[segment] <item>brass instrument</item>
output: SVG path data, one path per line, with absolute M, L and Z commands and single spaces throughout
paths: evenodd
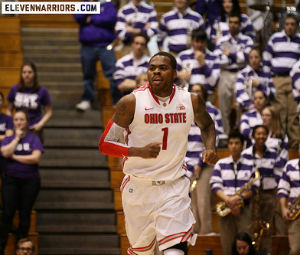
M 254 234 L 254 239 L 252 243 L 252 245 L 256 248 L 254 249 L 259 250 L 260 246 L 261 239 L 265 231 L 269 230 L 270 226 L 271 225 L 267 222 L 262 220 L 259 220 L 257 224 L 260 227 L 257 233 L 256 231 Z
M 289 216 L 291 220 L 294 220 L 299 216 L 300 212 L 300 195 L 293 200 L 292 204 L 289 205 L 288 208 L 290 210 L 290 214 Z
M 227 216 L 230 212 L 231 214 L 231 209 L 228 207 L 224 201 L 222 201 L 216 204 L 216 210 L 217 214 L 221 217 Z M 255 172 L 255 177 L 244 185 L 244 186 L 239 189 L 234 195 L 240 195 L 245 191 L 249 189 L 256 180 L 260 177 L 260 174 L 257 168 Z M 238 205 L 240 207 L 244 206 L 243 205 L 243 201 L 242 199 Z

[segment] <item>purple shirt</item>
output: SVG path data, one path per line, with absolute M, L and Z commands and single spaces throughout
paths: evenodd
M 40 86 L 40 88 L 37 92 L 33 92 L 32 88 L 27 88 L 22 92 L 20 92 L 18 88 L 18 84 L 15 84 L 10 90 L 8 95 L 7 100 L 13 104 L 15 109 L 23 108 L 27 110 L 28 112 L 30 123 L 29 121 L 29 126 L 31 126 L 37 123 L 41 120 L 42 112 L 42 106 L 50 105 L 51 103 L 51 99 L 48 91 L 46 87 L 42 86 Z
M 7 129 L 8 130 L 13 130 L 13 124 L 12 117 L 2 113 L 0 113 L 0 135 L 4 135 Z
M 11 159 L 12 158 L 6 158 L 6 161 L 4 169 L 4 174 L 18 178 L 40 178 L 38 164 L 24 164 Z M 35 150 L 39 150 L 44 153 L 44 149 L 38 136 L 34 134 L 28 133 L 21 139 L 18 144 L 14 153 L 14 154 L 19 155 L 30 155 Z M 15 134 L 4 138 L 2 142 L 2 146 L 8 145 L 15 138 Z

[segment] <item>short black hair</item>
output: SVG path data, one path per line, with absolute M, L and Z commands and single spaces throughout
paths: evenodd
M 202 28 L 199 28 L 192 30 L 191 36 L 192 40 L 202 41 L 206 41 L 208 40 L 207 35 L 205 31 L 206 30 L 200 29 Z
M 230 139 L 238 139 L 240 140 L 242 145 L 243 145 L 244 141 L 244 137 L 238 130 L 234 130 L 231 132 L 230 133 L 228 137 L 228 141 L 229 143 Z
M 264 125 L 257 125 L 253 127 L 252 133 L 252 137 L 254 137 L 255 134 L 257 129 L 260 128 L 261 128 L 265 129 L 267 136 L 269 133 L 269 132 L 268 128 Z
M 171 66 L 174 70 L 176 70 L 177 64 L 175 57 L 171 54 L 167 52 L 161 51 L 153 55 L 149 61 L 149 65 L 151 61 L 154 57 L 159 56 L 164 56 L 168 58 L 169 58 Z
M 129 43 L 133 43 L 136 37 L 143 37 L 145 40 L 147 45 L 148 41 L 149 43 L 149 38 L 146 34 L 141 32 L 141 33 L 134 34 L 132 38 L 131 37 L 131 42 Z
M 229 19 L 231 17 L 237 17 L 239 20 L 240 25 L 242 21 L 242 19 L 240 13 L 234 12 L 233 12 L 229 15 Z

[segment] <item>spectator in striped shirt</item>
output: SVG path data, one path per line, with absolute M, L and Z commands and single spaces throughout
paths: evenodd
M 190 87 L 195 84 L 202 84 L 206 88 L 208 95 L 208 100 L 214 104 L 215 104 L 215 100 L 214 93 L 216 85 L 219 79 L 220 73 L 220 66 L 218 58 L 215 54 L 207 49 L 207 36 L 205 30 L 199 28 L 192 31 L 191 39 L 192 41 L 192 48 L 181 52 L 177 58 L 177 77 Z M 192 88 L 188 88 L 189 90 Z
M 262 115 L 263 124 L 268 128 L 269 132 L 268 137 L 266 142 L 266 146 L 273 149 L 277 152 L 279 159 L 278 165 L 277 166 L 283 169 L 289 157 L 288 150 L 288 138 L 286 134 L 282 134 L 279 116 L 275 110 L 273 106 L 265 106 L 262 111 Z M 286 225 L 283 220 L 281 214 L 280 205 L 278 200 L 277 203 L 274 215 L 275 220 L 274 223 L 275 227 L 276 235 L 287 235 Z
M 241 16 L 241 33 L 248 36 L 254 40 L 256 36 L 256 34 L 254 28 L 250 19 L 246 14 L 242 14 L 238 0 L 223 0 L 223 2 L 221 6 L 221 15 L 214 22 L 211 29 L 210 34 L 210 38 L 215 45 L 216 45 L 218 41 L 221 37 L 229 34 L 230 33 L 229 22 L 229 18 L 231 14 L 233 14 Z
M 130 0 L 129 3 L 120 8 L 117 15 L 117 22 L 115 28 L 116 33 L 118 38 L 122 41 L 124 45 L 121 54 L 123 56 L 127 54 L 131 51 L 130 44 L 132 42 L 132 38 L 135 34 L 144 33 L 150 38 L 157 34 L 158 28 L 157 14 L 154 7 L 147 4 L 142 0 Z
M 231 209 L 231 213 L 226 216 L 220 217 L 219 220 L 221 242 L 224 254 L 232 254 L 232 245 L 236 234 L 243 231 L 253 235 L 252 224 L 251 210 L 249 205 L 251 197 L 256 193 L 257 188 L 259 185 L 259 180 L 255 181 L 249 190 L 245 191 L 239 195 L 235 193 L 253 178 L 254 178 L 254 170 L 245 160 L 241 154 L 243 147 L 243 135 L 237 132 L 234 132 L 229 135 L 228 144 L 228 148 L 230 156 L 219 160 L 216 164 L 212 175 L 210 181 L 212 191 Z M 241 200 L 244 202 L 243 207 L 239 206 Z
M 226 134 L 229 134 L 231 128 L 230 125 L 229 118 L 232 108 L 232 104 L 234 96 L 234 89 L 237 77 L 238 71 L 245 67 L 248 55 L 253 46 L 253 42 L 251 38 L 247 36 L 240 33 L 241 17 L 234 14 L 229 16 L 229 25 L 230 33 L 222 37 L 218 42 L 216 48 L 214 52 L 219 57 L 221 66 L 221 72 L 220 79 L 218 85 L 218 90 L 219 106 L 222 113 L 222 120 L 224 128 Z
M 300 161 L 298 157 L 297 159 L 289 160 L 285 167 L 281 178 L 279 182 L 278 189 L 278 197 L 280 201 L 281 209 L 283 218 L 288 222 L 287 227 L 288 225 L 288 234 L 290 251 L 289 254 L 295 255 L 300 254 L 300 218 L 298 217 L 294 220 L 291 219 L 291 213 L 288 206 L 292 205 L 295 198 L 300 197 Z
M 147 47 L 148 37 L 144 34 L 137 34 L 133 36 L 133 40 L 131 44 L 132 52 L 124 56 L 116 62 L 116 70 L 114 74 L 114 78 L 118 89 L 121 93 L 121 97 L 129 93 L 137 87 L 136 81 L 136 77 L 141 74 L 147 72 L 149 57 L 145 53 L 146 45 Z
M 279 112 L 283 131 L 288 134 L 290 147 L 296 147 L 299 143 L 299 123 L 297 109 L 297 104 L 294 100 L 292 90 L 292 81 L 290 76 L 290 72 L 293 66 L 300 58 L 300 35 L 297 31 L 298 27 L 298 22 L 296 16 L 291 13 L 286 15 L 283 31 L 275 33 L 269 40 L 264 53 L 264 71 L 267 73 L 272 73 L 273 77 L 273 82 L 276 89 L 276 96 L 273 104 L 278 112 Z
M 240 131 L 243 135 L 247 143 L 246 147 L 248 147 L 253 144 L 251 140 L 252 129 L 257 125 L 258 125 L 262 124 L 263 120 L 262 122 L 261 112 L 264 107 L 267 103 L 267 98 L 265 94 L 261 91 L 256 91 L 254 94 L 254 108 L 244 113 L 241 117 L 240 127 Z
M 261 240 L 260 247 L 256 250 L 271 254 L 272 250 L 272 232 L 274 216 L 274 212 L 276 207 L 276 191 L 278 183 L 282 173 L 282 169 L 280 166 L 278 154 L 275 150 L 266 146 L 266 142 L 269 132 L 267 127 L 263 125 L 258 125 L 253 128 L 252 135 L 256 143 L 243 151 L 242 155 L 245 160 L 245 164 L 254 170 L 258 169 L 260 173 L 260 186 L 259 191 L 254 203 L 253 207 L 255 210 L 255 214 L 254 218 L 256 221 L 254 227 L 254 232 L 259 232 L 262 223 L 269 223 L 269 229 L 264 231 Z
M 213 167 L 207 165 L 202 162 L 202 152 L 206 150 L 201 135 L 201 130 L 194 122 L 189 130 L 187 151 L 185 159 L 188 170 L 187 175 L 193 179 L 198 180 L 195 189 L 191 192 L 192 206 L 193 213 L 197 223 L 194 226 L 193 232 L 199 234 L 206 234 L 212 232 L 211 205 L 211 192 L 209 184 L 209 180 L 213 171 Z M 219 135 L 224 133 L 222 125 L 221 115 L 220 111 L 207 100 L 207 93 L 205 88 L 199 84 L 193 84 L 191 91 L 201 96 L 206 103 L 206 109 L 213 120 L 215 124 L 216 134 L 216 145 L 217 147 Z
M 163 15 L 160 21 L 158 39 L 158 46 L 162 49 L 163 42 L 165 38 L 167 38 L 169 51 L 175 56 L 180 52 L 190 48 L 190 43 L 191 33 L 193 29 L 200 28 L 205 28 L 203 20 L 201 15 L 191 9 L 188 5 L 188 0 L 174 0 L 175 5 L 174 9 L 168 12 Z
M 298 104 L 298 111 L 300 114 L 300 60 L 293 65 L 292 71 L 291 69 L 290 74 L 290 75 L 292 79 L 292 90 L 294 97 L 295 100 Z
M 275 97 L 275 88 L 272 81 L 272 77 L 268 74 L 263 72 L 261 68 L 261 62 L 262 58 L 260 50 L 258 48 L 254 48 L 250 51 L 248 60 L 249 64 L 239 72 L 236 83 L 235 89 L 235 93 L 236 101 L 242 111 L 252 109 L 254 108 L 253 99 L 253 93 L 257 90 L 263 91 L 266 96 L 271 100 Z

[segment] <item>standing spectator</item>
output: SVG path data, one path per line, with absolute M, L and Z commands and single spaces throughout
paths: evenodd
M 290 208 L 295 202 L 296 198 L 300 199 L 300 162 L 299 158 L 289 161 L 285 167 L 281 178 L 279 182 L 278 189 L 278 197 L 280 201 L 281 209 L 283 218 L 288 222 L 288 232 L 289 246 L 290 250 L 289 254 L 294 255 L 300 254 L 300 242 L 299 244 L 300 236 L 300 219 L 299 215 L 296 219 L 292 220 L 292 216 Z M 300 150 L 299 153 L 300 156 Z
M 195 11 L 196 11 L 204 17 L 205 17 L 207 27 L 211 27 L 214 23 L 215 20 L 219 19 L 221 12 L 222 0 L 197 0 L 196 2 Z
M 256 35 L 250 19 L 249 18 L 246 14 L 242 14 L 240 9 L 239 0 L 223 0 L 221 6 L 221 16 L 217 19 L 215 20 L 211 30 L 210 39 L 214 42 L 215 46 L 220 38 L 220 37 L 224 36 L 230 33 L 229 22 L 229 18 L 232 14 L 237 15 L 241 17 L 241 25 L 240 32 L 245 35 L 249 36 L 252 40 L 254 40 Z
M 259 180 L 254 181 L 250 188 L 244 191 L 240 194 L 235 193 L 239 190 L 251 180 L 255 177 L 254 169 L 251 168 L 241 154 L 243 149 L 243 136 L 238 132 L 234 132 L 229 135 L 228 142 L 228 148 L 230 156 L 219 160 L 215 166 L 210 181 L 212 191 L 229 207 L 231 211 L 228 215 L 219 217 L 219 221 L 221 241 L 224 254 L 232 254 L 232 246 L 235 236 L 238 232 L 245 231 L 251 234 L 253 233 L 252 226 L 252 219 L 250 205 L 250 199 L 256 191 L 259 184 Z
M 1 112 L 2 107 L 4 102 L 4 96 L 0 91 L 0 144 L 5 137 L 10 136 L 13 134 L 13 126 L 12 117 L 5 114 Z M 0 151 L 0 176 L 1 176 L 3 169 L 4 160 Z
M 137 34 L 133 36 L 133 40 L 131 45 L 132 49 L 132 52 L 124 56 L 116 62 L 116 69 L 114 75 L 115 83 L 122 96 L 123 96 L 129 93 L 137 87 L 136 80 L 135 80 L 138 75 L 147 72 L 149 57 L 145 54 L 145 50 L 147 46 L 148 38 L 145 34 Z
M 132 37 L 136 34 L 144 33 L 150 38 L 157 34 L 158 28 L 157 14 L 154 7 L 145 3 L 143 0 L 130 0 L 128 4 L 124 5 L 118 12 L 117 17 L 117 22 L 115 27 L 116 33 L 118 38 L 123 42 L 124 46 L 122 50 L 122 56 L 128 54 L 131 50 L 129 46 L 132 41 Z
M 21 75 L 19 84 L 14 85 L 10 90 L 7 98 L 8 100 L 7 114 L 11 116 L 14 110 L 22 108 L 27 110 L 29 118 L 29 129 L 33 132 L 37 134 L 43 142 L 43 128 L 47 122 L 48 122 L 52 115 L 51 99 L 48 91 L 46 87 L 39 85 L 37 71 L 35 64 L 31 62 L 27 62 L 22 65 L 21 71 Z M 44 111 L 44 114 L 42 114 L 42 106 Z
M 215 54 L 220 57 L 221 65 L 221 74 L 218 86 L 219 107 L 222 113 L 222 120 L 225 132 L 228 135 L 231 129 L 229 120 L 233 102 L 234 96 L 234 90 L 238 72 L 245 67 L 249 52 L 253 46 L 253 42 L 251 38 L 247 36 L 240 33 L 241 17 L 233 14 L 229 17 L 229 25 L 230 33 L 222 37 L 218 42 L 215 50 Z
M 94 99 L 94 82 L 96 74 L 96 64 L 99 59 L 101 62 L 102 70 L 105 76 L 109 80 L 112 95 L 113 103 L 116 103 L 119 97 L 118 91 L 114 85 L 113 75 L 115 68 L 116 57 L 115 53 L 112 49 L 111 44 L 115 38 L 114 33 L 114 28 L 117 18 L 117 12 L 112 2 L 105 2 L 101 2 L 101 10 L 99 14 L 87 15 L 89 14 L 75 14 L 74 18 L 80 26 L 79 37 L 81 44 L 81 63 L 82 67 L 84 88 L 81 102 L 76 105 L 76 109 L 80 111 L 85 111 L 91 108 L 91 104 Z
M 17 242 L 17 246 L 16 255 L 33 255 L 34 247 L 34 245 L 32 241 L 28 238 L 22 238 Z
M 248 147 L 253 144 L 251 140 L 252 129 L 257 125 L 258 125 L 262 124 L 263 120 L 262 122 L 261 112 L 266 104 L 267 104 L 267 98 L 265 94 L 261 91 L 256 91 L 254 94 L 254 108 L 244 113 L 241 117 L 240 127 L 240 131 L 243 135 L 247 143 L 247 147 Z
M 293 65 L 293 67 L 290 72 L 290 76 L 292 79 L 292 90 L 294 97 L 295 100 L 298 104 L 298 111 L 300 114 L 300 60 Z
M 273 84 L 271 75 L 263 72 L 261 68 L 261 59 L 262 61 L 260 50 L 257 48 L 253 48 L 249 54 L 249 64 L 243 69 L 239 72 L 236 83 L 235 91 L 236 103 L 240 106 L 241 110 L 248 110 L 254 108 L 253 99 L 253 93 L 257 90 L 261 90 L 267 96 L 269 100 L 273 100 L 275 95 L 275 89 Z
M 208 94 L 208 98 L 214 105 L 215 101 L 214 96 L 215 88 L 220 76 L 220 66 L 218 58 L 215 54 L 207 49 L 207 35 L 203 29 L 198 28 L 198 29 L 193 30 L 191 35 L 192 41 L 192 48 L 184 51 L 179 54 L 177 58 L 177 75 L 184 83 L 189 85 L 190 87 L 195 84 L 201 84 L 205 87 Z M 189 90 L 192 88 L 188 88 Z
M 273 77 L 273 82 L 276 89 L 276 96 L 273 104 L 280 116 L 283 131 L 288 134 L 290 147 L 297 147 L 299 143 L 299 122 L 297 110 L 297 105 L 293 98 L 292 87 L 292 81 L 290 76 L 290 72 L 293 66 L 300 58 L 300 35 L 297 31 L 298 27 L 298 22 L 296 16 L 291 13 L 286 15 L 283 31 L 274 34 L 269 40 L 263 56 L 264 58 L 264 71 L 267 73 L 272 73 Z
M 211 195 L 211 191 L 209 183 L 209 180 L 213 171 L 213 167 L 205 164 L 202 160 L 202 154 L 205 149 L 200 129 L 194 122 L 191 126 L 188 137 L 187 153 L 186 154 L 185 161 L 188 169 L 187 176 L 193 176 L 192 179 L 197 181 L 196 186 L 191 193 L 192 207 L 193 213 L 196 220 L 193 230 L 194 233 L 201 234 L 207 234 L 212 232 Z M 194 84 L 192 87 L 191 92 L 195 93 L 202 97 L 205 102 L 207 111 L 214 122 L 216 131 L 216 148 L 218 143 L 218 136 L 224 133 L 223 129 L 220 110 L 218 109 L 207 100 L 207 93 L 205 87 L 199 84 Z
M 188 5 L 188 0 L 174 0 L 175 5 L 174 9 L 164 14 L 161 19 L 159 28 L 158 41 L 158 45 L 161 50 L 163 43 L 164 39 L 167 38 L 169 51 L 176 57 L 178 53 L 187 49 L 190 48 L 191 33 L 193 29 L 201 28 L 204 29 L 204 25 L 203 20 L 201 15 L 191 9 Z
M 279 179 L 282 173 L 282 169 L 279 164 L 279 158 L 277 153 L 274 149 L 266 147 L 266 142 L 269 132 L 267 127 L 263 125 L 258 125 L 253 128 L 252 136 L 255 142 L 254 144 L 242 152 L 242 157 L 246 160 L 245 164 L 254 170 L 258 169 L 260 173 L 260 185 L 258 194 L 255 196 L 253 206 L 254 232 L 259 232 L 262 227 L 269 227 L 263 233 L 260 242 L 260 247 L 256 249 L 265 253 L 271 254 L 272 250 L 272 232 L 274 216 L 274 212 L 276 207 L 276 191 Z
M 19 223 L 18 238 L 23 238 L 28 236 L 30 225 L 30 219 L 32 208 L 40 189 L 40 177 L 38 164 L 44 149 L 38 136 L 28 132 L 29 119 L 25 110 L 17 110 L 14 115 L 13 119 L 14 125 L 14 134 L 9 137 L 5 137 L 1 146 L 1 154 L 6 158 L 6 162 L 2 179 L 2 191 L 3 213 L 0 225 L 0 253 L 4 251 L 8 237 L 8 233 L 10 232 L 14 215 L 17 209 L 19 210 Z
M 282 133 L 279 117 L 275 110 L 273 106 L 265 106 L 262 111 L 262 116 L 263 124 L 267 127 L 269 131 L 268 138 L 266 142 L 266 147 L 274 149 L 277 153 L 279 158 L 278 167 L 283 169 L 288 160 L 289 156 L 288 151 L 288 139 L 287 135 Z M 274 209 L 274 215 L 275 221 L 274 219 L 275 230 L 277 235 L 287 235 L 286 229 L 286 225 L 282 217 L 279 201 L 277 199 L 276 209 Z

